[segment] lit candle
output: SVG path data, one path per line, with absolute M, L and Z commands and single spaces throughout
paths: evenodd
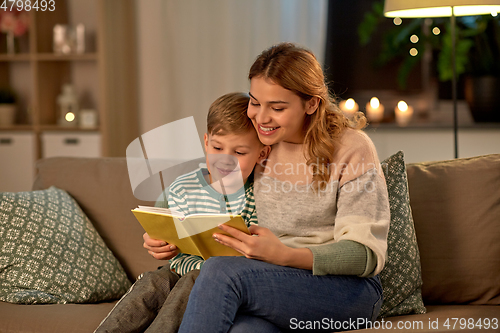
M 376 97 L 372 97 L 369 103 L 366 104 L 366 108 L 367 114 L 368 119 L 373 122 L 379 122 L 383 119 L 384 113 L 384 106 L 380 104 L 380 100 Z
M 407 126 L 410 121 L 413 114 L 413 108 L 403 101 L 400 101 L 395 109 L 396 122 L 397 122 L 399 126 Z
M 348 99 L 348 100 L 340 102 L 339 106 L 342 111 L 344 112 L 347 117 L 352 119 L 355 113 L 359 111 L 359 107 L 357 103 L 351 98 Z

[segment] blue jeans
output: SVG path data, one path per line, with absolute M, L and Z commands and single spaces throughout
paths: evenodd
M 363 328 L 364 324 L 377 318 L 382 302 L 382 287 L 378 277 L 364 278 L 353 276 L 315 276 L 308 270 L 279 266 L 242 257 L 213 257 L 206 261 L 192 290 L 179 332 L 229 332 L 270 332 L 325 331 L 329 332 Z

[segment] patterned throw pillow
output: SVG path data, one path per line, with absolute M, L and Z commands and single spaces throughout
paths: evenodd
M 420 259 L 412 215 L 410 206 L 406 171 L 403 152 L 399 152 L 384 160 L 381 164 L 385 174 L 390 205 L 391 221 L 388 237 L 388 247 L 386 264 L 379 276 L 382 284 L 384 299 L 381 309 L 380 317 L 409 314 L 420 314 L 426 312 L 423 302 L 421 292 L 422 281 Z
M 87 303 L 117 299 L 121 297 L 130 286 L 130 282 L 121 266 L 76 202 L 66 191 L 52 187 L 46 190 L 14 193 L 0 193 L 0 300 L 13 303 L 30 304 L 59 303 Z

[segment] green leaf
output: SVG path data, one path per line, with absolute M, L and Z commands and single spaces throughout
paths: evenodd
M 371 39 L 371 37 L 373 33 L 376 29 L 380 21 L 380 19 L 370 12 L 368 12 L 367 14 L 366 12 L 364 19 L 361 23 L 358 28 L 358 31 L 359 41 L 361 45 L 365 45 L 369 43 Z
M 361 45 L 365 45 L 369 43 L 373 34 L 380 23 L 384 19 L 383 12 L 383 1 L 379 1 L 374 3 L 373 2 L 372 11 L 366 12 L 363 20 L 358 27 L 358 33 L 359 41 Z
M 453 61 L 451 26 L 449 26 L 443 38 L 442 42 L 443 42 L 441 51 L 438 57 L 438 67 L 439 79 L 442 81 L 452 80 L 453 76 Z M 474 43 L 469 39 L 461 39 L 457 37 L 456 40 L 456 50 L 455 54 L 456 70 L 457 77 L 466 72 L 466 67 L 469 62 L 469 52 Z M 460 36 L 460 31 L 457 26 L 456 32 L 457 36 Z

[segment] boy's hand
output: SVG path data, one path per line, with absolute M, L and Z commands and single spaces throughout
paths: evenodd
M 168 260 L 174 257 L 178 254 L 178 250 L 176 246 L 172 244 L 169 244 L 163 241 L 150 238 L 150 237 L 146 232 L 143 235 L 144 242 L 142 246 L 148 250 L 148 253 L 156 259 L 161 260 Z

